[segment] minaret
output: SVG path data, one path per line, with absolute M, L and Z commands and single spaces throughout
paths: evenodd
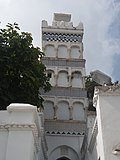
M 83 24 L 80 22 L 78 26 L 74 27 L 71 21 L 71 14 L 63 14 L 55 13 L 53 21 L 52 26 L 48 25 L 47 21 L 43 20 L 42 23 L 42 48 L 46 56 L 42 60 L 46 67 L 47 71 L 46 73 L 50 80 L 51 85 L 53 86 L 51 91 L 47 93 L 43 93 L 43 97 L 45 100 L 44 104 L 45 126 L 46 133 L 48 146 L 48 152 L 49 160 L 65 159 L 76 160 L 80 160 L 81 158 L 80 151 L 82 143 L 84 136 L 86 125 L 86 115 L 87 97 L 85 89 L 85 83 L 84 79 L 85 75 L 85 61 L 83 58 L 83 42 L 82 42 L 84 30 L 83 28 Z

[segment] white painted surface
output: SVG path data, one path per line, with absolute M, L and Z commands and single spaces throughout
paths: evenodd
M 54 103 L 50 101 L 45 101 L 44 104 L 44 115 L 45 119 L 53 119 L 54 115 Z
M 84 107 L 83 104 L 79 103 L 80 102 L 75 102 L 73 105 L 73 120 L 77 120 L 84 121 L 85 119 Z
M 59 119 L 64 120 L 69 120 L 69 106 L 68 102 L 62 101 L 58 103 L 57 115 L 57 119 L 58 119 L 61 120 Z
M 68 82 L 68 72 L 64 71 L 60 71 L 58 74 L 58 86 L 67 87 L 68 87 L 69 83 Z
M 101 157 L 99 158 L 102 160 L 116 160 L 120 159 L 120 155 L 118 150 L 117 154 L 114 154 L 116 149 L 119 150 L 120 146 L 120 129 L 119 125 L 120 119 L 120 106 L 119 108 L 120 100 L 120 87 L 119 85 L 117 86 L 105 86 L 97 87 L 95 91 L 94 101 L 94 105 L 96 106 L 97 115 L 98 133 L 96 138 L 96 142 L 97 146 L 96 145 L 97 151 L 97 158 Z M 94 153 L 94 150 L 93 151 Z
M 6 157 L 7 143 L 8 139 L 8 132 L 4 130 L 0 130 L 0 160 L 7 160 L 5 159 Z
M 37 160 L 41 159 L 38 156 L 38 155 L 42 157 L 45 156 L 46 149 L 41 147 L 42 146 L 41 139 L 41 137 L 43 136 L 42 132 L 40 135 L 41 130 L 44 131 L 41 128 L 43 124 L 41 123 L 43 123 L 39 117 L 40 116 L 42 116 L 42 113 L 41 115 L 37 113 L 37 109 L 36 106 L 34 106 L 27 104 L 11 104 L 11 105 L 7 107 L 7 111 L 0 111 L 0 160 L 26 160 Z M 46 141 L 43 141 L 43 145 L 45 142 Z M 40 152 L 41 149 L 41 154 Z
M 50 45 L 47 45 L 45 49 L 45 53 L 46 57 L 56 57 L 56 52 L 54 46 Z
M 79 59 L 80 58 L 80 54 L 81 54 L 80 52 L 80 48 L 76 46 L 72 46 L 71 49 L 70 57 L 72 58 Z
M 100 96 L 99 99 L 99 107 L 97 107 L 97 112 L 99 113 L 98 118 L 98 126 L 101 130 L 101 135 L 103 143 L 103 160 L 118 160 L 118 156 L 120 159 L 120 156 L 118 155 L 113 155 L 112 152 L 115 148 L 116 146 L 120 144 L 120 126 L 119 128 L 120 120 L 120 106 L 119 108 L 120 100 L 120 96 Z
M 71 80 L 72 86 L 72 87 L 79 88 L 83 88 L 82 77 L 81 73 L 77 71 L 75 72 L 74 73 L 73 71 Z
M 48 152 L 49 160 L 56 160 L 56 158 L 59 158 L 63 156 L 61 152 L 60 151 L 60 147 L 63 146 L 67 146 L 68 148 L 68 152 L 64 155 L 67 157 L 71 159 L 72 160 L 80 160 L 80 146 L 81 148 L 80 144 L 81 144 L 83 140 L 83 136 L 79 137 L 80 136 L 59 136 L 56 135 L 52 136 L 48 136 L 46 137 L 47 139 L 49 150 Z
M 58 58 L 69 58 L 69 54 L 67 50 L 67 46 L 61 45 L 59 46 L 58 47 Z
M 6 160 L 15 160 L 15 159 L 19 160 L 23 159 L 21 160 L 33 160 L 34 146 L 34 138 L 32 132 L 33 131 L 9 131 L 9 133 L 7 145 L 6 156 Z

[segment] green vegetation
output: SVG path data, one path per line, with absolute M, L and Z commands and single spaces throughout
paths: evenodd
M 51 86 L 49 82 L 49 78 L 47 77 L 46 76 L 45 71 L 46 69 L 44 65 L 42 64 L 41 59 L 44 55 L 40 50 L 38 47 L 34 47 L 32 43 L 32 37 L 30 33 L 25 32 L 21 32 L 18 26 L 15 22 L 12 26 L 12 24 L 7 24 L 5 29 L 0 29 L 0 110 L 6 109 L 7 106 L 11 103 L 29 103 L 35 105 L 39 107 L 42 105 L 43 100 L 39 92 L 39 88 L 44 90 L 45 92 L 50 90 Z
M 93 99 L 95 86 L 101 86 L 94 81 L 92 79 L 90 75 L 88 75 L 87 77 L 86 75 L 85 82 L 85 88 L 87 92 L 87 95 L 89 102 L 88 110 L 93 111 L 95 111 L 95 108 L 93 106 Z

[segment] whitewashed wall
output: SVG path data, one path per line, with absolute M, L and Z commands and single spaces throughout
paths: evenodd
M 45 146 L 44 134 L 42 126 L 42 114 L 38 113 L 37 112 L 37 108 L 34 106 L 27 104 L 12 104 L 7 107 L 7 111 L 0 111 L 0 160 L 47 160 L 47 154 L 46 156 L 47 149 L 43 146 Z
M 93 137 L 96 142 L 94 144 L 94 148 L 92 151 L 91 157 L 92 156 L 93 156 L 95 152 L 95 149 L 97 149 L 96 154 L 97 152 L 97 157 L 94 157 L 95 160 L 96 158 L 102 160 L 116 160 L 120 159 L 120 126 L 119 128 L 120 120 L 120 106 L 119 108 L 120 100 L 120 87 L 119 85 L 117 86 L 107 86 L 97 87 L 95 91 L 94 102 L 95 108 L 96 106 L 97 118 L 96 116 L 97 124 L 95 128 L 94 126 L 94 130 L 92 134 L 92 139 Z M 95 132 L 96 128 L 98 131 L 96 132 L 98 132 L 96 136 L 95 137 Z
M 62 157 L 66 157 L 72 160 L 79 160 L 81 159 L 80 148 L 81 147 L 80 144 L 82 144 L 83 138 L 83 136 L 79 137 L 81 136 L 59 136 L 55 135 L 53 136 L 49 136 L 47 137 L 49 150 L 48 154 L 49 158 L 49 160 L 57 160 L 57 159 Z

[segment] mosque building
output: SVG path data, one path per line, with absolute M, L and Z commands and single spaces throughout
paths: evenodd
M 50 76 L 50 81 L 52 85 L 52 89 L 50 92 L 42 94 L 45 100 L 44 105 L 45 127 L 47 141 L 48 147 L 48 152 L 49 160 L 66 159 L 72 159 L 76 160 L 80 159 L 81 155 L 80 151 L 83 141 L 85 135 L 87 115 L 86 116 L 87 104 L 87 94 L 85 90 L 85 59 L 83 59 L 83 32 L 84 34 L 83 24 L 80 22 L 78 26 L 74 27 L 71 21 L 71 15 L 67 14 L 63 14 L 55 13 L 53 21 L 52 26 L 48 25 L 47 21 L 42 21 L 42 49 L 46 56 L 42 60 L 46 67 L 47 72 L 46 73 L 49 78 Z
M 51 26 L 44 19 L 42 22 L 42 48 L 46 56 L 41 59 L 46 68 L 46 75 L 49 77 L 52 87 L 51 91 L 45 93 L 41 91 L 44 102 L 44 110 L 38 113 L 37 107 L 29 104 L 11 104 L 8 106 L 6 111 L 0 111 L 0 160 L 74 160 L 116 160 L 120 159 L 120 129 L 119 125 L 120 121 L 120 85 L 118 84 L 111 85 L 111 78 L 105 74 L 97 70 L 91 72 L 92 79 L 98 84 L 95 88 L 93 99 L 89 97 L 85 87 L 85 76 L 86 78 L 85 65 L 83 39 L 84 30 L 83 25 L 81 22 L 75 28 L 71 20 L 71 15 L 67 14 L 55 13 L 52 24 Z

